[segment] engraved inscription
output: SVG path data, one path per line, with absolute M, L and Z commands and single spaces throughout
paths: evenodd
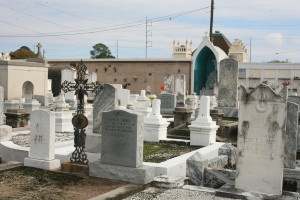
M 127 118 L 124 117 L 126 116 L 121 115 L 118 113 L 114 113 L 113 116 L 111 116 L 105 119 L 103 125 L 103 131 L 105 132 L 109 132 L 110 135 L 116 135 L 125 134 L 129 134 L 134 132 L 136 127 L 136 123 L 134 123 L 134 120 Z

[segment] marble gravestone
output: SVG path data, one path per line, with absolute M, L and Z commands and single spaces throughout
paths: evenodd
M 141 184 L 145 184 L 151 182 L 154 177 L 154 168 L 145 166 L 143 166 L 143 133 L 142 135 L 143 124 L 142 117 L 136 113 L 123 110 L 114 110 L 102 113 L 102 119 L 103 125 L 101 129 L 102 136 L 101 141 L 101 157 L 100 161 L 92 162 L 89 167 L 89 176 L 119 180 Z
M 54 154 L 55 148 L 55 115 L 53 112 L 42 110 L 32 111 L 30 118 L 31 122 L 30 127 L 30 146 L 29 157 L 24 159 L 24 166 L 34 167 L 37 168 L 49 170 L 60 169 L 60 160 L 56 159 Z
M 177 76 L 176 74 L 175 85 L 175 92 L 177 105 L 180 107 L 183 107 L 185 103 L 186 93 L 186 84 L 185 75 L 183 74 L 178 74 Z
M 174 75 L 170 74 L 166 74 L 164 77 L 164 92 L 171 94 L 175 93 L 174 92 Z
M 295 169 L 296 167 L 297 146 L 298 124 L 298 118 L 299 114 L 298 112 L 299 108 L 297 104 L 288 101 L 287 104 L 287 114 L 286 129 L 286 133 L 284 136 L 284 144 L 285 142 L 284 149 L 284 167 L 287 168 Z
M 104 84 L 104 87 L 102 91 L 98 94 L 96 96 L 93 103 L 93 133 L 101 133 L 100 130 L 101 130 L 102 112 L 104 111 L 108 111 L 116 109 L 118 106 L 118 100 L 117 89 L 113 86 L 109 84 Z
M 32 82 L 28 81 L 27 81 L 25 82 L 24 82 L 22 90 L 22 96 L 26 101 L 29 100 L 33 99 L 34 91 L 34 87 Z
M 3 119 L 4 121 L 3 116 L 4 118 L 3 109 L 4 95 L 4 89 L 1 85 L 0 88 L 0 127 L 3 123 Z
M 143 145 L 142 124 L 142 120 L 140 116 L 136 114 L 125 111 L 117 110 L 112 110 L 114 111 L 102 112 L 102 118 L 103 122 L 101 133 L 102 133 L 101 150 L 101 163 L 107 164 L 124 166 L 131 167 L 141 167 L 143 163 Z
M 238 61 L 228 58 L 230 59 L 225 59 L 220 62 L 220 70 L 218 88 L 218 107 L 237 107 L 238 97 Z
M 237 143 L 238 153 L 235 188 L 254 192 L 275 195 L 282 195 L 284 157 L 283 153 L 284 145 L 283 134 L 285 135 L 286 115 L 287 90 L 285 86 L 278 94 L 268 86 L 269 85 L 261 84 L 251 91 L 250 91 L 241 85 L 240 95 L 239 110 L 238 141 Z
M 159 94 L 157 98 L 161 100 L 161 114 L 173 114 L 173 112 L 176 106 L 176 98 L 174 94 L 164 93 L 160 94 Z

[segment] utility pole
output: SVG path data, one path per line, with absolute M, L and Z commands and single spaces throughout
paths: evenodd
M 148 27 L 152 26 L 152 23 L 149 23 L 148 25 L 148 19 L 146 16 L 146 36 L 145 51 L 145 58 L 147 58 L 148 51 L 148 47 L 152 47 L 152 42 L 150 41 L 148 41 L 148 37 L 152 36 L 152 31 L 147 29 L 149 28 Z
M 252 52 L 252 48 L 251 50 L 252 46 L 252 38 L 250 36 L 250 57 L 249 55 L 250 59 L 250 63 L 251 63 L 251 59 L 252 55 L 251 56 Z
M 214 0 L 211 0 L 211 8 L 210 23 L 210 34 L 209 32 L 210 41 L 213 42 L 212 34 L 213 30 L 213 24 L 214 10 Z

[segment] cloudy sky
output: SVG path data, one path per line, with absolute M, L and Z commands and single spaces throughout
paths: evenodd
M 148 48 L 148 58 L 171 58 L 173 40 L 183 43 L 187 40 L 193 40 L 193 50 L 200 44 L 206 31 L 209 31 L 210 5 L 210 0 L 187 0 L 183 1 L 173 0 L 164 1 L 160 0 L 112 0 L 106 1 L 100 0 L 0 0 L 0 51 L 5 52 L 15 51 L 21 46 L 26 46 L 36 51 L 35 46 L 38 42 L 42 43 L 46 58 L 52 59 L 83 58 L 89 58 L 92 46 L 98 43 L 104 43 L 109 47 L 113 55 L 123 58 L 145 58 L 145 44 L 146 18 L 148 18 L 149 42 L 153 46 Z M 300 0 L 253 0 L 249 1 L 235 0 L 215 0 L 214 31 L 218 30 L 224 34 L 231 42 L 235 39 L 241 39 L 249 51 L 251 37 L 251 56 L 252 62 L 261 62 L 273 60 L 284 60 L 288 59 L 294 62 L 300 62 Z

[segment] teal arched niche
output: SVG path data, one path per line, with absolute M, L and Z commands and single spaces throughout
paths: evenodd
M 216 70 L 216 58 L 214 54 L 211 50 L 211 49 L 206 46 L 199 52 L 195 61 L 194 76 L 194 92 L 198 94 L 199 96 L 201 88 L 206 87 L 206 82 L 209 75 L 212 71 Z

